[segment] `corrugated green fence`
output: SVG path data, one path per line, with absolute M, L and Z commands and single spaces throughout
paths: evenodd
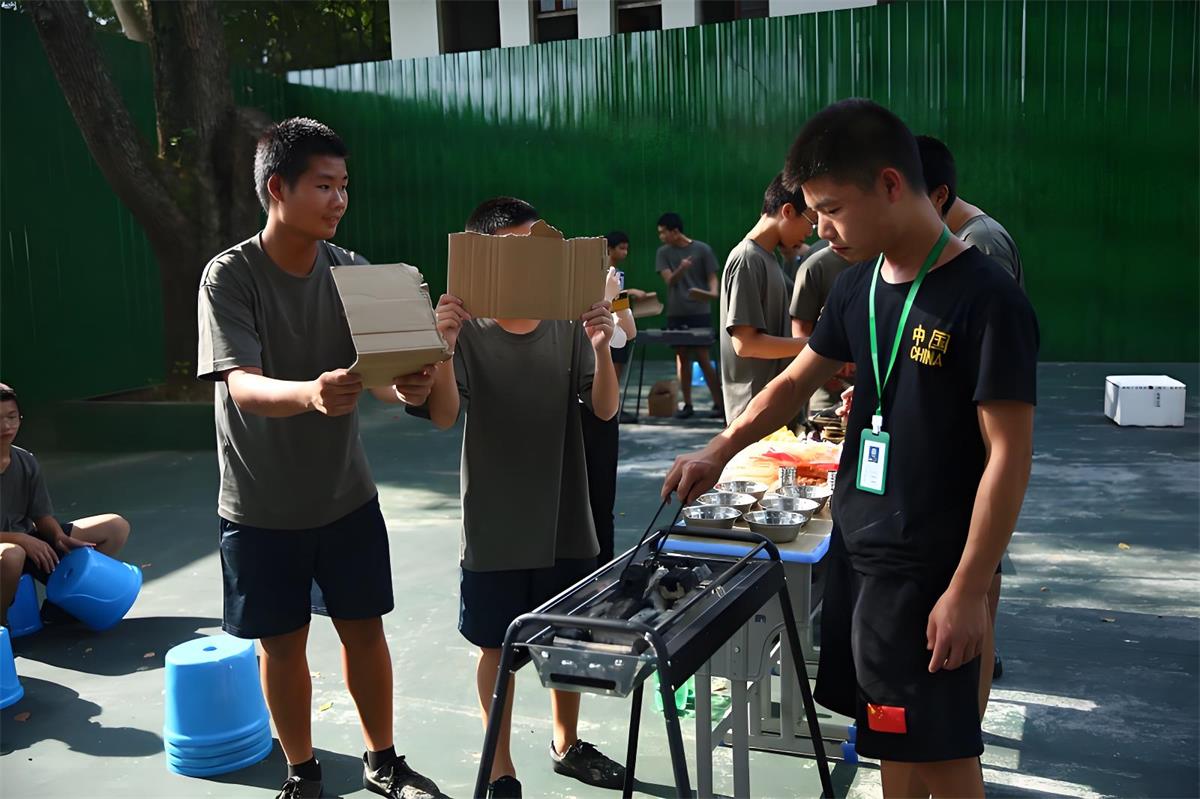
M 503 192 L 525 197 L 570 236 L 626 229 L 633 243 L 628 282 L 653 287 L 654 221 L 666 209 L 682 213 L 689 233 L 724 253 L 754 224 L 763 188 L 780 166 L 787 145 L 807 115 L 832 100 L 854 95 L 874 97 L 900 113 L 916 131 L 939 135 L 956 151 L 962 194 L 1004 222 L 1021 246 L 1029 289 L 1042 321 L 1045 360 L 1197 360 L 1200 281 L 1197 256 L 1200 101 L 1196 59 L 1200 20 L 1194 3 L 998 1 L 960 3 L 900 3 L 860 10 L 777 18 L 299 73 L 281 88 L 260 79 L 240 95 L 280 113 L 315 115 L 340 130 L 351 145 L 351 208 L 338 238 L 378 261 L 405 260 L 422 268 L 436 288 L 444 284 L 445 242 L 479 200 Z M 112 253 L 101 273 L 111 277 L 131 268 L 118 251 L 125 238 L 141 271 L 126 280 L 151 301 L 154 286 L 139 235 L 116 233 L 130 227 L 90 165 L 60 99 L 41 84 L 27 108 L 46 108 L 57 137 L 25 137 L 28 156 L 12 151 L 10 89 L 4 85 L 4 309 L 8 317 L 10 274 L 19 270 L 9 253 L 11 196 L 42 219 L 59 215 L 61 189 L 38 180 L 22 194 L 7 169 L 13 158 L 69 163 L 95 180 L 71 183 L 86 235 L 73 245 L 88 253 Z M 105 339 L 65 330 L 55 352 L 74 355 L 67 363 L 120 360 L 129 366 L 120 379 L 139 383 L 154 375 L 156 321 L 120 318 L 122 333 Z M 59 297 L 114 301 L 107 281 L 88 279 L 85 256 L 60 257 Z M 31 230 L 33 249 L 64 246 L 61 226 Z M 5 321 L 3 355 L 6 373 L 14 350 Z M 69 387 L 78 395 L 101 385 L 82 380 Z M 5 24 L 5 66 L 9 63 L 9 26 Z

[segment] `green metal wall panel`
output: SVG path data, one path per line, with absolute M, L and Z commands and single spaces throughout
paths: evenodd
M 508 192 L 528 199 L 569 235 L 600 234 L 619 227 L 632 236 L 629 283 L 654 288 L 655 219 L 664 210 L 680 211 L 690 232 L 724 255 L 754 223 L 763 190 L 805 117 L 830 101 L 856 95 L 873 97 L 899 112 L 915 131 L 940 135 L 957 152 L 962 194 L 1004 222 L 1019 243 L 1043 331 L 1043 358 L 1053 360 L 1200 360 L 1200 271 L 1197 259 L 1200 163 L 1199 17 L 1195 2 L 1051 2 L 1047 0 L 993 0 L 986 2 L 894 3 L 880 7 L 715 25 L 294 73 L 286 85 L 264 75 L 236 74 L 235 94 L 274 115 L 307 114 L 330 122 L 351 144 L 352 204 L 338 238 L 377 261 L 404 260 L 421 267 L 437 291 L 445 284 L 446 233 L 460 229 L 472 206 L 485 197 Z M 161 377 L 158 279 L 143 236 L 91 163 L 26 18 L 2 12 L 0 111 L 0 373 L 31 395 L 84 396 L 145 384 Z M 105 47 L 139 124 L 150 133 L 153 109 L 148 68 L 141 47 L 113 38 Z
M 141 229 L 108 187 L 79 134 L 29 21 L 23 15 L 0 11 L 0 207 L 0 379 L 12 383 L 31 404 L 47 399 L 108 392 L 142 385 L 162 375 L 161 310 L 157 268 Z M 141 47 L 104 47 L 120 90 L 128 100 L 136 122 L 145 130 L 153 131 L 153 104 L 150 90 L 148 57 Z M 104 44 L 129 44 L 107 35 Z
M 725 254 L 755 221 L 762 190 L 781 165 L 785 149 L 807 115 L 831 101 L 850 96 L 870 96 L 898 111 L 916 132 L 939 135 L 956 151 L 962 194 L 1005 223 L 1023 251 L 1028 287 L 1043 324 L 1043 358 L 1057 360 L 1197 360 L 1200 277 L 1197 258 L 1198 180 L 1197 7 L 1194 3 L 997 1 L 992 2 L 896 3 L 874 8 L 768 19 L 295 73 L 286 92 L 286 109 L 323 118 L 342 132 L 353 148 L 351 210 L 338 237 L 377 260 L 405 259 L 421 267 L 435 287 L 444 286 L 445 232 L 459 229 L 475 202 L 505 192 L 528 199 L 569 235 L 599 234 L 618 227 L 632 235 L 631 285 L 659 286 L 653 267 L 656 217 L 667 209 L 681 212 L 689 232 Z

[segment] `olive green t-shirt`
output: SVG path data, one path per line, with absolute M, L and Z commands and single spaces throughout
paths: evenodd
M 197 377 L 215 381 L 215 420 L 220 479 L 218 510 L 223 519 L 257 527 L 294 530 L 325 526 L 362 506 L 377 493 L 360 440 L 358 409 L 341 417 L 327 417 L 316 410 L 285 418 L 269 418 L 242 411 L 233 400 L 221 374 L 235 367 L 259 367 L 266 377 L 294 381 L 310 381 L 324 372 L 352 366 L 357 356 L 330 266 L 366 263 L 365 258 L 322 241 L 312 271 L 302 278 L 285 272 L 267 256 L 258 234 L 215 257 L 202 272 L 198 308 L 199 337 Z
M 594 558 L 599 551 L 590 504 L 579 403 L 591 408 L 591 391 L 595 368 L 594 353 L 578 322 L 543 320 L 530 334 L 513 334 L 491 319 L 472 319 L 464 324 L 457 341 L 454 364 L 464 422 L 460 483 L 462 507 L 461 567 L 472 572 L 548 568 L 558 559 Z M 424 407 L 406 409 L 417 416 L 429 416 Z
M 790 364 L 791 358 L 767 359 L 738 356 L 733 348 L 732 327 L 747 326 L 771 336 L 791 338 L 788 296 L 784 274 L 774 256 L 751 239 L 744 239 L 729 253 L 721 279 L 720 310 L 721 383 L 727 419 L 730 423 L 744 411 L 754 397 Z

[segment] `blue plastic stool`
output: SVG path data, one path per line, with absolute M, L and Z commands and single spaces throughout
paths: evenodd
M 81 621 L 92 630 L 101 631 L 111 628 L 123 619 L 136 600 L 142 584 L 141 568 L 111 558 L 91 548 L 79 548 L 63 557 L 47 582 L 47 598 Z
M 247 742 L 269 724 L 269 716 L 260 686 L 257 659 L 252 641 L 220 635 L 186 642 L 169 649 L 165 659 L 165 700 L 164 741 L 172 745 L 176 752 L 204 754 L 205 748 L 239 741 Z
M 275 745 L 268 725 L 239 748 L 218 755 L 206 756 L 193 756 L 181 755 L 168 750 L 167 755 L 168 770 L 187 776 L 203 777 L 226 773 L 257 763 L 269 755 Z
M 9 632 L 13 639 L 40 631 L 43 626 L 38 603 L 36 587 L 32 576 L 24 573 L 20 578 L 14 599 L 8 610 L 7 616 Z
M 701 387 L 705 386 L 705 380 L 701 369 L 698 362 L 693 361 L 692 368 L 692 375 L 691 382 L 693 387 Z
M 7 627 L 0 627 L 0 709 L 6 708 L 14 704 L 24 696 L 24 690 L 16 672 L 14 658 L 10 638 L 10 633 Z

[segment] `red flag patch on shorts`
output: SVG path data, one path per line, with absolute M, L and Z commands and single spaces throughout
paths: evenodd
M 871 704 L 867 704 L 867 720 L 869 729 L 876 732 L 902 734 L 907 734 L 905 708 Z

